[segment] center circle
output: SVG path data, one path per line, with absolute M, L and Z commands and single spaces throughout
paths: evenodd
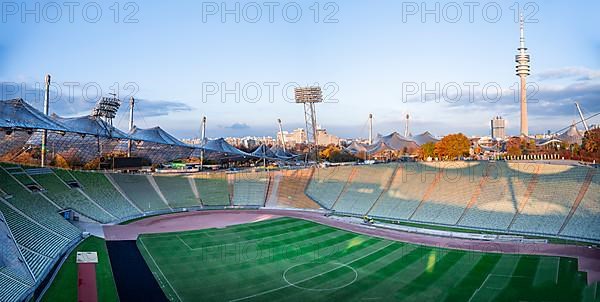
M 283 274 L 284 281 L 289 285 L 300 289 L 312 291 L 328 291 L 340 289 L 350 285 L 356 281 L 358 277 L 358 272 L 349 265 L 337 262 L 308 262 L 294 265 L 286 269 Z M 311 281 L 313 281 L 324 274 L 335 271 L 337 275 L 335 279 L 339 279 L 340 284 L 331 284 L 326 287 L 321 287 L 317 284 L 311 285 Z M 326 283 L 322 285 L 328 285 Z

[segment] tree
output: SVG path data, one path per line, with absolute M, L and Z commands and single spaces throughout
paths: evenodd
M 507 148 L 507 154 L 510 156 L 520 156 L 522 155 L 522 151 L 521 147 L 522 145 L 521 138 L 515 137 L 508 139 Z
M 598 157 L 600 157 L 600 128 L 596 128 L 588 131 L 585 133 L 582 144 L 582 149 L 589 154 L 594 154 Z
M 68 163 L 65 158 L 61 155 L 60 154 L 56 154 L 52 162 L 51 161 L 51 165 L 56 167 L 61 168 L 69 169 L 70 167 Z
M 435 148 L 435 153 L 442 157 L 449 159 L 454 159 L 469 155 L 470 143 L 469 139 L 462 133 L 452 134 L 446 136 L 436 143 Z
M 421 159 L 425 159 L 429 157 L 435 157 L 435 143 L 433 142 L 428 142 L 420 146 L 419 152 L 419 156 Z

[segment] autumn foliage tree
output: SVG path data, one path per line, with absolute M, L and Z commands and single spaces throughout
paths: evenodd
M 581 150 L 589 157 L 596 160 L 600 160 L 600 128 L 596 128 L 588 131 L 585 134 L 582 142 L 582 146 Z
M 456 134 L 451 134 L 444 137 L 440 141 L 435 144 L 435 154 L 443 158 L 448 159 L 456 159 L 465 156 L 469 155 L 470 146 L 470 142 L 468 138 L 462 133 Z
M 506 150 L 508 155 L 511 156 L 521 156 L 522 154 L 522 149 L 521 147 L 522 143 L 521 138 L 515 137 L 509 139 L 507 145 Z
M 423 159 L 427 159 L 429 157 L 435 157 L 435 143 L 433 142 L 428 142 L 420 146 L 418 152 L 419 158 Z

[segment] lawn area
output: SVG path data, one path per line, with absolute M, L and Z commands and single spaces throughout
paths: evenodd
M 96 268 L 98 292 L 98 301 L 118 301 L 118 297 L 106 246 L 105 241 L 97 237 L 91 236 L 87 238 L 70 254 L 58 273 L 54 281 L 42 299 L 42 301 L 54 302 L 55 301 L 68 302 L 70 301 L 77 302 L 77 265 L 75 261 L 77 251 L 94 251 L 98 253 L 99 262 Z
M 374 238 L 302 220 L 290 218 L 279 218 L 254 223 L 223 228 L 174 233 L 142 235 L 137 242 L 138 247 L 168 298 L 173 301 L 388 301 L 400 300 L 405 301 L 492 301 L 594 301 L 600 299 L 596 284 L 586 285 L 586 273 L 577 271 L 577 260 L 571 258 L 470 252 L 429 247 Z

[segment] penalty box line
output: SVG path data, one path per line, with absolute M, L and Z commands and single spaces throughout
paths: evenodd
M 390 243 L 374 251 L 355 259 L 335 268 L 315 275 L 301 280 L 294 284 L 299 284 L 311 280 L 315 278 L 337 270 L 342 267 L 348 266 L 353 263 L 357 261 L 367 257 L 380 251 L 397 242 L 390 242 Z M 280 287 L 265 291 L 261 292 L 251 295 L 231 300 L 229 302 L 234 302 L 252 298 L 266 294 L 270 293 L 293 286 L 293 285 L 288 283 L 288 284 Z
M 189 250 L 193 251 L 200 250 L 206 248 L 210 248 L 229 244 L 231 243 L 226 243 L 208 246 L 195 247 L 191 247 L 187 242 L 178 235 L 176 235 L 176 236 L 180 242 L 181 241 Z M 263 238 L 253 239 L 241 241 L 236 241 L 235 244 L 244 244 L 252 242 L 261 241 L 266 239 L 270 239 L 274 237 L 277 237 L 285 235 L 289 235 L 290 232 L 287 232 L 279 234 L 271 236 L 267 238 Z M 214 236 L 209 236 L 212 237 Z
M 172 285 L 169 280 L 166 276 L 162 271 L 152 255 L 149 251 L 144 243 L 142 238 L 140 236 L 139 240 L 144 249 L 150 257 L 152 261 L 169 286 L 173 291 L 179 300 L 179 301 L 183 301 L 175 289 Z

